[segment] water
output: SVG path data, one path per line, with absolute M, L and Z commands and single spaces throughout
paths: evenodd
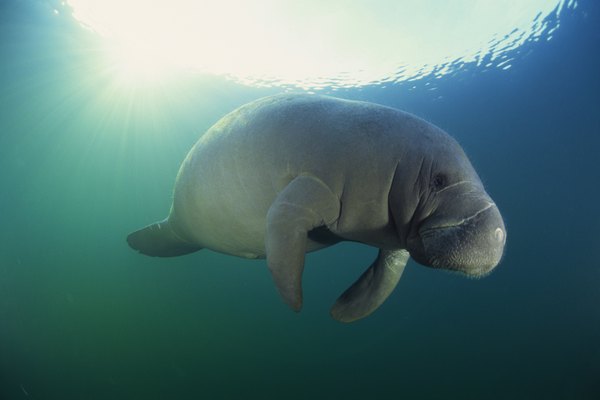
M 600 262 L 597 257 L 600 241 L 599 185 L 600 108 L 600 5 L 590 0 L 565 13 L 552 40 L 527 44 L 509 70 L 468 68 L 441 79 L 333 91 L 336 96 L 373 101 L 407 110 L 440 125 L 460 141 L 502 211 L 509 235 L 505 260 L 491 276 L 477 281 L 409 264 L 396 291 L 377 312 L 365 320 L 345 326 L 328 317 L 329 306 L 375 257 L 376 250 L 355 244 L 341 244 L 308 256 L 304 280 L 305 304 L 301 314 L 291 313 L 278 297 L 264 262 L 239 259 L 205 251 L 175 259 L 152 259 L 129 250 L 124 239 L 129 232 L 166 215 L 175 174 L 188 149 L 205 129 L 238 105 L 281 89 L 244 87 L 221 78 L 186 75 L 157 86 L 131 86 L 115 83 L 99 59 L 92 35 L 79 34 L 77 23 L 53 18 L 51 10 L 33 2 L 7 1 L 0 4 L 0 215 L 0 399 L 149 399 L 320 398 L 600 399 Z
M 113 48 L 116 58 L 155 72 L 170 67 L 182 66 L 207 72 L 229 75 L 232 79 L 253 85 L 280 86 L 292 85 L 307 88 L 347 87 L 422 78 L 428 75 L 443 75 L 460 69 L 466 63 L 475 63 L 479 68 L 509 68 L 516 52 L 510 52 L 525 43 L 549 38 L 560 25 L 560 16 L 566 8 L 577 7 L 576 0 L 456 0 L 449 2 L 434 0 L 354 0 L 347 2 L 308 0 L 297 2 L 268 0 L 240 1 L 176 0 L 148 3 L 142 0 L 67 0 L 73 7 L 75 17 L 87 27 L 110 39 L 109 46 Z M 64 14 L 64 7 L 56 4 L 56 14 Z

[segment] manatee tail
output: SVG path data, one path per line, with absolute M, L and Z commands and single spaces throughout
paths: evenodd
M 182 255 L 194 252 L 202 248 L 180 238 L 173 230 L 167 219 L 155 223 L 132 233 L 128 235 L 127 240 L 130 247 L 145 255 L 157 257 L 170 257 Z

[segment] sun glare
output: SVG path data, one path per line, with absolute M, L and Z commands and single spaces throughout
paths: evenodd
M 564 7 L 576 7 L 575 0 L 393 0 L 305 0 L 301 2 L 278 0 L 221 0 L 217 1 L 179 0 L 149 2 L 141 0 L 68 0 L 76 19 L 100 34 L 113 44 L 110 52 L 124 79 L 155 81 L 180 68 L 228 76 L 239 81 L 255 85 L 295 85 L 304 87 L 355 86 L 388 81 L 401 81 L 433 73 L 440 76 L 465 63 L 474 62 L 509 68 L 511 60 L 506 54 L 530 40 L 549 39 L 558 25 L 558 16 Z
M 168 60 L 153 48 L 142 44 L 134 45 L 127 43 L 108 43 L 106 52 L 108 59 L 108 63 L 111 67 L 121 85 L 126 86 L 131 85 L 150 84 L 162 81 L 169 74 L 173 72 L 175 66 L 170 64 Z

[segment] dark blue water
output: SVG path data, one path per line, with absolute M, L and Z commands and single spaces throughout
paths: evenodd
M 503 213 L 509 234 L 505 259 L 493 274 L 483 280 L 470 280 L 410 263 L 396 291 L 375 314 L 354 324 L 339 324 L 328 317 L 329 306 L 375 257 L 376 250 L 355 244 L 341 244 L 308 256 L 304 279 L 305 306 L 300 314 L 293 314 L 279 299 L 264 262 L 239 259 L 205 251 L 171 260 L 144 257 L 126 247 L 125 236 L 131 231 L 167 215 L 176 171 L 188 150 L 205 129 L 236 106 L 281 89 L 254 89 L 213 77 L 185 76 L 159 87 L 117 88 L 101 59 L 94 37 L 68 18 L 56 18 L 44 3 L 4 0 L 0 10 L 0 399 L 236 399 L 240 398 L 317 399 L 600 399 L 600 4 L 593 0 L 581 1 L 576 9 L 566 11 L 552 40 L 526 44 L 511 69 L 481 71 L 472 66 L 439 80 L 335 91 L 336 96 L 373 101 L 407 110 L 438 124 L 460 141 Z

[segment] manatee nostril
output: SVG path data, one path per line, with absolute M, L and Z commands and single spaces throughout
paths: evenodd
M 503 242 L 504 240 L 505 235 L 503 230 L 500 228 L 496 228 L 496 229 L 494 232 L 494 238 L 499 242 Z

